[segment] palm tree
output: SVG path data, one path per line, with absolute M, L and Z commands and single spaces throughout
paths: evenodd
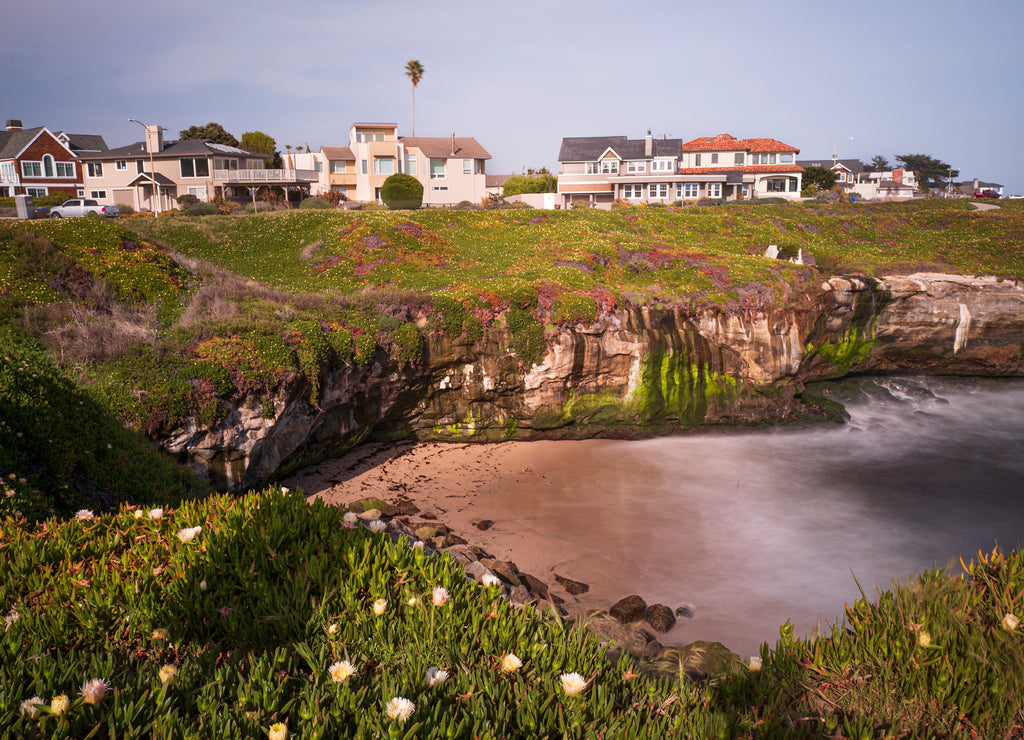
M 418 60 L 410 60 L 405 67 L 407 77 L 411 80 L 413 88 L 412 91 L 412 135 L 415 136 L 415 89 L 422 78 L 424 73 L 424 68 Z

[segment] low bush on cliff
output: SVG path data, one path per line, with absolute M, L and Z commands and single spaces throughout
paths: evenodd
M 7 519 L 0 524 L 0 612 L 7 623 L 0 635 L 0 724 L 15 737 L 286 737 L 565 737 L 648 738 L 681 737 L 1012 737 L 1024 731 L 1024 632 L 1015 621 L 1024 608 L 1024 559 L 1019 555 L 984 557 L 957 579 L 936 571 L 881 596 L 851 605 L 844 621 L 825 639 L 796 640 L 787 625 L 776 648 L 762 647 L 759 663 L 702 684 L 646 677 L 627 657 L 612 665 L 593 636 L 531 607 L 513 609 L 501 596 L 500 584 L 485 588 L 468 582 L 455 562 L 377 533 L 338 510 L 279 489 L 240 497 L 220 496 L 171 508 L 129 507 L 101 517 L 84 510 L 75 519 L 32 525 Z

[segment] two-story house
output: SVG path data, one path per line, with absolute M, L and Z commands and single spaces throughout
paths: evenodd
M 51 132 L 45 126 L 25 129 L 19 119 L 6 121 L 6 130 L 0 132 L 0 196 L 61 194 L 70 198 L 83 196 L 83 170 L 78 158 L 82 155 L 104 151 L 107 147 L 101 135 L 69 134 L 63 131 Z
M 830 158 L 818 160 L 800 160 L 796 163 L 804 168 L 811 167 L 818 167 L 826 170 L 830 170 L 836 174 L 836 185 L 846 190 L 850 190 L 865 180 L 865 169 L 863 163 L 857 159 L 834 159 Z
M 559 156 L 561 167 L 558 185 L 560 205 L 564 208 L 583 201 L 593 207 L 610 208 L 613 201 L 642 202 L 665 202 L 695 200 L 703 198 L 730 200 L 770 195 L 791 198 L 799 197 L 802 169 L 796 165 L 795 156 L 800 150 L 771 138 L 737 139 L 727 134 L 696 139 L 683 143 L 680 139 L 654 138 L 649 130 L 644 139 L 631 140 L 624 136 L 563 138 Z
M 102 152 L 81 155 L 85 171 L 85 196 L 105 204 L 127 205 L 138 211 L 161 212 L 178 207 L 177 198 L 187 193 L 206 203 L 216 197 L 241 198 L 253 196 L 260 187 L 306 188 L 317 179 L 316 172 L 290 169 L 265 169 L 265 155 L 217 143 L 207 139 L 186 139 L 164 142 L 162 127 L 146 126 L 146 141 Z

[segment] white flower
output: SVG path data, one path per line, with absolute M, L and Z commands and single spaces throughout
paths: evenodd
M 95 515 L 91 510 L 85 509 L 81 509 L 76 512 L 75 518 L 85 520 L 93 519 Z
M 348 660 L 344 660 L 333 663 L 327 670 L 332 680 L 337 683 L 341 683 L 345 681 L 350 677 L 356 673 L 356 669 Z
M 375 520 L 368 523 L 367 525 L 371 532 L 375 533 L 379 533 L 384 532 L 387 528 L 387 524 L 380 520 Z
M 288 733 L 286 724 L 282 723 L 276 723 L 271 725 L 268 732 L 269 740 L 286 740 Z
M 440 586 L 436 586 L 433 590 L 431 600 L 435 606 L 440 606 L 445 604 L 449 598 L 449 592 L 444 588 Z
M 290 493 L 290 489 L 286 487 L 281 487 L 281 489 L 280 489 L 282 493 L 286 494 Z
M 8 614 L 5 616 L 4 620 L 6 629 L 9 629 L 11 625 L 15 623 L 20 619 L 20 615 L 16 608 L 12 607 Z
M 751 656 L 748 662 L 748 666 L 749 670 L 756 672 L 761 670 L 762 666 L 762 658 L 757 656 Z
M 510 652 L 503 656 L 502 660 L 501 669 L 504 672 L 509 673 L 513 673 L 519 670 L 522 666 L 522 662 L 514 653 Z
M 416 606 L 419 602 L 419 601 L 418 597 L 414 596 L 413 596 L 408 599 L 407 604 L 410 606 Z
M 1003 628 L 1009 631 L 1013 631 L 1019 626 L 1020 621 L 1013 613 L 1006 613 L 1001 622 Z
M 103 700 L 110 685 L 103 679 L 95 678 L 90 679 L 83 683 L 81 691 L 84 701 L 89 704 L 97 704 Z
M 382 615 L 386 610 L 387 606 L 387 601 L 383 599 L 378 599 L 373 602 L 373 606 L 372 606 L 374 614 L 378 615 Z
M 175 678 L 178 672 L 176 666 L 170 664 L 162 666 L 159 672 L 159 678 L 163 684 L 167 684 Z
M 579 673 L 572 672 L 570 673 L 564 673 L 560 676 L 560 680 L 562 689 L 567 696 L 573 697 L 579 694 L 587 687 L 588 683 Z
M 482 576 L 481 581 L 482 585 L 486 587 L 499 586 L 501 585 L 501 581 L 498 577 L 491 573 L 486 573 Z
M 445 670 L 432 666 L 427 669 L 425 679 L 427 686 L 431 687 L 439 685 L 445 682 L 449 678 L 449 673 Z
M 926 648 L 931 644 L 931 639 L 930 634 L 926 631 L 921 631 L 918 635 L 917 641 L 919 646 Z
M 142 510 L 140 509 L 135 509 L 134 513 L 134 517 L 137 518 L 142 518 L 144 514 Z
M 70 701 L 67 695 L 62 694 L 53 697 L 50 706 L 50 712 L 56 716 L 60 716 L 67 712 L 70 707 Z
M 148 518 L 155 520 L 160 520 L 164 514 L 164 510 L 161 508 L 153 508 L 148 513 Z
M 205 579 L 201 581 L 200 580 L 199 586 L 200 590 L 205 591 L 207 590 L 208 586 L 208 585 Z
M 413 542 L 412 548 L 415 549 L 420 550 L 424 549 L 425 543 L 421 540 L 419 540 L 414 543 Z
M 415 706 L 413 702 L 403 697 L 395 697 L 388 701 L 385 708 L 386 715 L 391 719 L 403 722 L 409 718 L 415 710 Z
M 39 706 L 42 706 L 44 703 L 43 699 L 37 696 L 34 696 L 21 702 L 20 707 L 20 714 L 31 719 L 36 719 L 40 716 Z
M 335 635 L 339 629 L 339 625 L 337 623 L 333 623 L 328 626 L 327 631 L 329 635 Z
M 358 517 L 356 513 L 350 511 L 345 513 L 343 517 L 343 521 L 348 524 L 352 524 L 353 525 L 358 522 Z
M 185 528 L 179 530 L 176 535 L 179 540 L 183 543 L 187 543 L 193 540 L 202 530 L 202 526 L 195 526 L 197 527 Z

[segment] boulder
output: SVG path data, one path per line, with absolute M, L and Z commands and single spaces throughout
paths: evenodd
M 621 623 L 626 624 L 640 621 L 644 619 L 647 608 L 646 602 L 638 595 L 630 595 L 617 602 L 609 609 L 609 614 Z
M 465 564 L 464 571 L 468 576 L 478 582 L 482 582 L 484 576 L 489 574 L 490 575 L 496 575 L 481 562 L 477 560 L 474 560 Z
M 646 621 L 656 632 L 665 633 L 671 630 L 676 625 L 676 618 L 672 610 L 668 607 L 660 603 L 649 606 L 646 613 Z
M 481 558 L 481 562 L 503 580 L 507 583 L 515 587 L 521 586 L 522 582 L 518 576 L 518 570 L 514 563 L 510 561 L 501 561 L 489 558 Z
M 555 579 L 565 590 L 568 594 L 575 596 L 583 594 L 589 591 L 589 585 L 581 582 L 576 581 L 554 574 Z
M 622 650 L 637 659 L 652 659 L 661 653 L 663 646 L 644 630 L 632 628 L 622 624 L 608 613 L 598 610 L 586 614 L 579 618 L 582 625 L 599 638 L 602 643 L 609 645 L 609 658 L 614 664 Z
M 399 507 L 389 504 L 378 498 L 370 497 L 351 502 L 347 507 L 347 510 L 360 514 L 373 510 L 378 510 L 380 514 L 390 518 L 406 512 Z
M 549 589 L 548 585 L 533 575 L 526 573 L 519 573 L 518 577 L 523 585 L 536 597 L 543 599 L 550 599 Z

